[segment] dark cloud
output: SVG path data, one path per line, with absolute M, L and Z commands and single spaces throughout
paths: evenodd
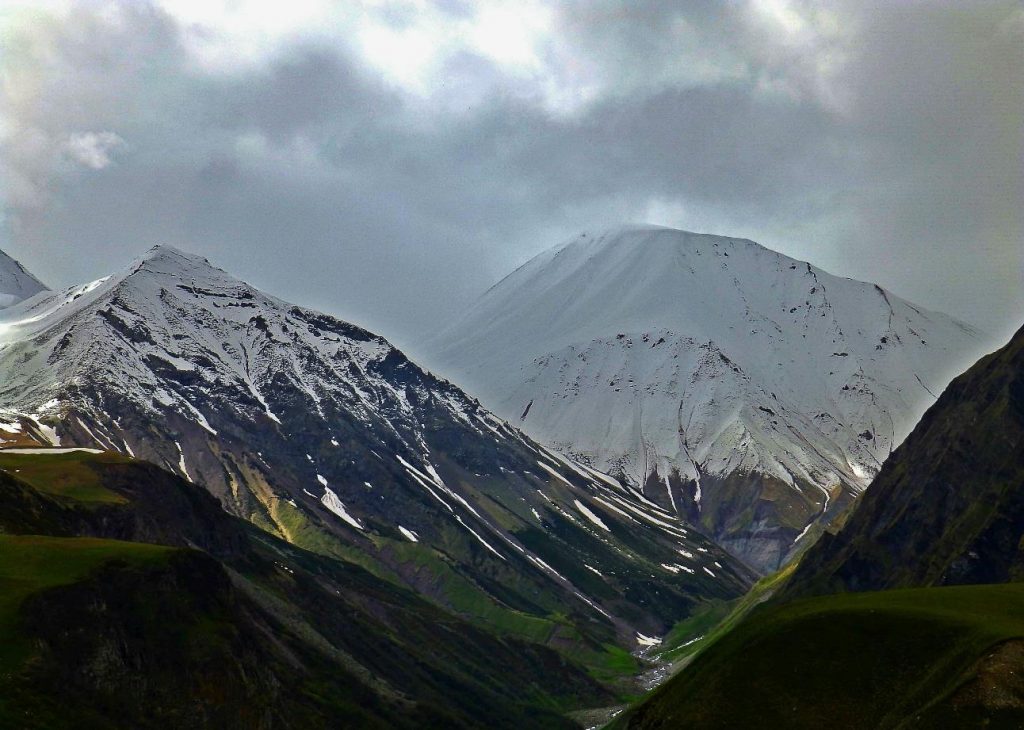
M 1021 128 L 1024 15 L 1017 4 L 658 3 L 559 3 L 537 66 L 517 72 L 469 45 L 444 56 L 425 96 L 384 77 L 360 53 L 355 38 L 308 29 L 256 58 L 225 66 L 197 62 L 187 26 L 151 5 L 124 2 L 114 13 L 86 3 L 67 16 L 35 20 L 5 34 L 15 52 L 4 56 L 0 146 L 4 247 L 52 283 L 62 284 L 106 273 L 152 244 L 166 242 L 194 250 L 275 294 L 352 318 L 407 343 L 457 311 L 506 270 L 578 229 L 632 218 L 753 238 L 841 273 L 879 281 L 900 293 L 998 331 L 1024 317 Z M 396 2 L 383 21 L 401 30 L 417 22 L 407 6 Z M 452 24 L 473 16 L 472 4 L 451 2 L 441 15 Z

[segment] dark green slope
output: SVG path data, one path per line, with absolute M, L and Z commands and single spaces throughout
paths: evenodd
M 969 586 L 860 593 L 807 599 L 760 609 L 696 658 L 694 663 L 651 695 L 644 703 L 616 721 L 612 728 L 725 728 L 764 729 L 959 728 L 1020 728 L 1024 721 L 1024 584 Z
M 309 727 L 326 722 L 328 709 L 355 726 L 388 727 L 389 708 L 362 683 L 339 668 L 334 668 L 284 633 L 282 627 L 240 595 L 219 563 L 201 552 L 87 538 L 1 536 L 0 567 L 6 583 L 14 570 L 32 584 L 14 607 L 10 621 L 3 628 L 3 673 L 0 677 L 0 726 L 15 728 L 206 727 Z M 308 701 L 308 676 L 335 669 L 330 696 L 319 702 Z M 11 563 L 31 561 L 31 572 Z M 267 638 L 283 632 L 279 647 Z
M 611 702 L 613 696 L 577 665 L 549 648 L 487 632 L 354 565 L 301 550 L 223 512 L 210 494 L 154 466 L 116 456 L 78 454 L 34 456 L 0 453 L 0 596 L 0 727 L 240 727 L 569 727 L 564 711 Z M 604 648 L 577 636 L 576 650 L 600 655 Z
M 902 587 L 1001 582 L 1024 579 L 1024 328 L 1004 348 L 984 358 L 954 380 L 906 440 L 887 461 L 840 534 L 826 535 L 804 556 L 783 594 L 789 596 Z

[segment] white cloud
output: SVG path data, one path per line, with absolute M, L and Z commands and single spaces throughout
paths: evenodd
M 116 133 L 106 131 L 100 132 L 74 132 L 70 134 L 64 146 L 64 150 L 68 157 L 81 165 L 95 170 L 99 170 L 107 167 L 113 162 L 112 154 L 119 150 L 126 148 L 126 142 Z

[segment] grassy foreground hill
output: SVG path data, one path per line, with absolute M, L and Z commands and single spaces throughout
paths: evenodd
M 544 646 L 483 630 L 354 565 L 301 550 L 223 512 L 215 499 L 203 490 L 152 465 L 115 455 L 78 452 L 63 454 L 0 454 L 0 728 L 91 728 L 524 727 L 573 727 L 564 712 L 609 702 L 614 694 L 592 677 L 606 649 L 600 646 L 573 645 L 578 661 Z M 595 661 L 585 668 L 587 650 Z
M 617 719 L 612 728 L 903 728 L 1022 727 L 1024 719 L 1024 625 L 1024 584 L 1011 584 L 888 591 L 818 597 L 760 609 L 700 654 L 692 665 L 654 693 L 643 704 Z

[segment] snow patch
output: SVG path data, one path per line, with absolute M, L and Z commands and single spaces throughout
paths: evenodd
M 365 529 L 361 522 L 349 513 L 337 494 L 330 489 L 325 487 L 325 492 L 320 501 L 330 511 L 352 526 L 360 530 Z
M 184 454 L 180 443 L 176 441 L 175 444 L 179 453 L 179 461 L 178 466 L 179 470 L 182 474 L 189 482 L 194 482 L 188 471 Z
M 94 454 L 104 453 L 102 449 L 83 447 L 45 448 L 28 448 L 16 447 L 14 448 L 7 448 L 0 450 L 0 453 L 29 454 L 63 454 L 79 452 Z
M 663 642 L 660 638 L 649 637 L 637 631 L 636 636 L 636 642 L 642 646 L 649 647 L 659 645 Z
M 472 528 L 470 527 L 462 520 L 461 516 L 456 516 L 456 520 L 466 529 L 482 544 L 491 552 L 504 561 L 507 559 L 504 556 L 492 546 Z
M 537 464 L 549 474 L 571 488 L 575 486 L 558 472 L 544 463 L 537 460 Z
M 574 499 L 574 503 L 577 509 L 589 520 L 598 527 L 610 532 L 610 528 L 593 512 L 579 501 Z

